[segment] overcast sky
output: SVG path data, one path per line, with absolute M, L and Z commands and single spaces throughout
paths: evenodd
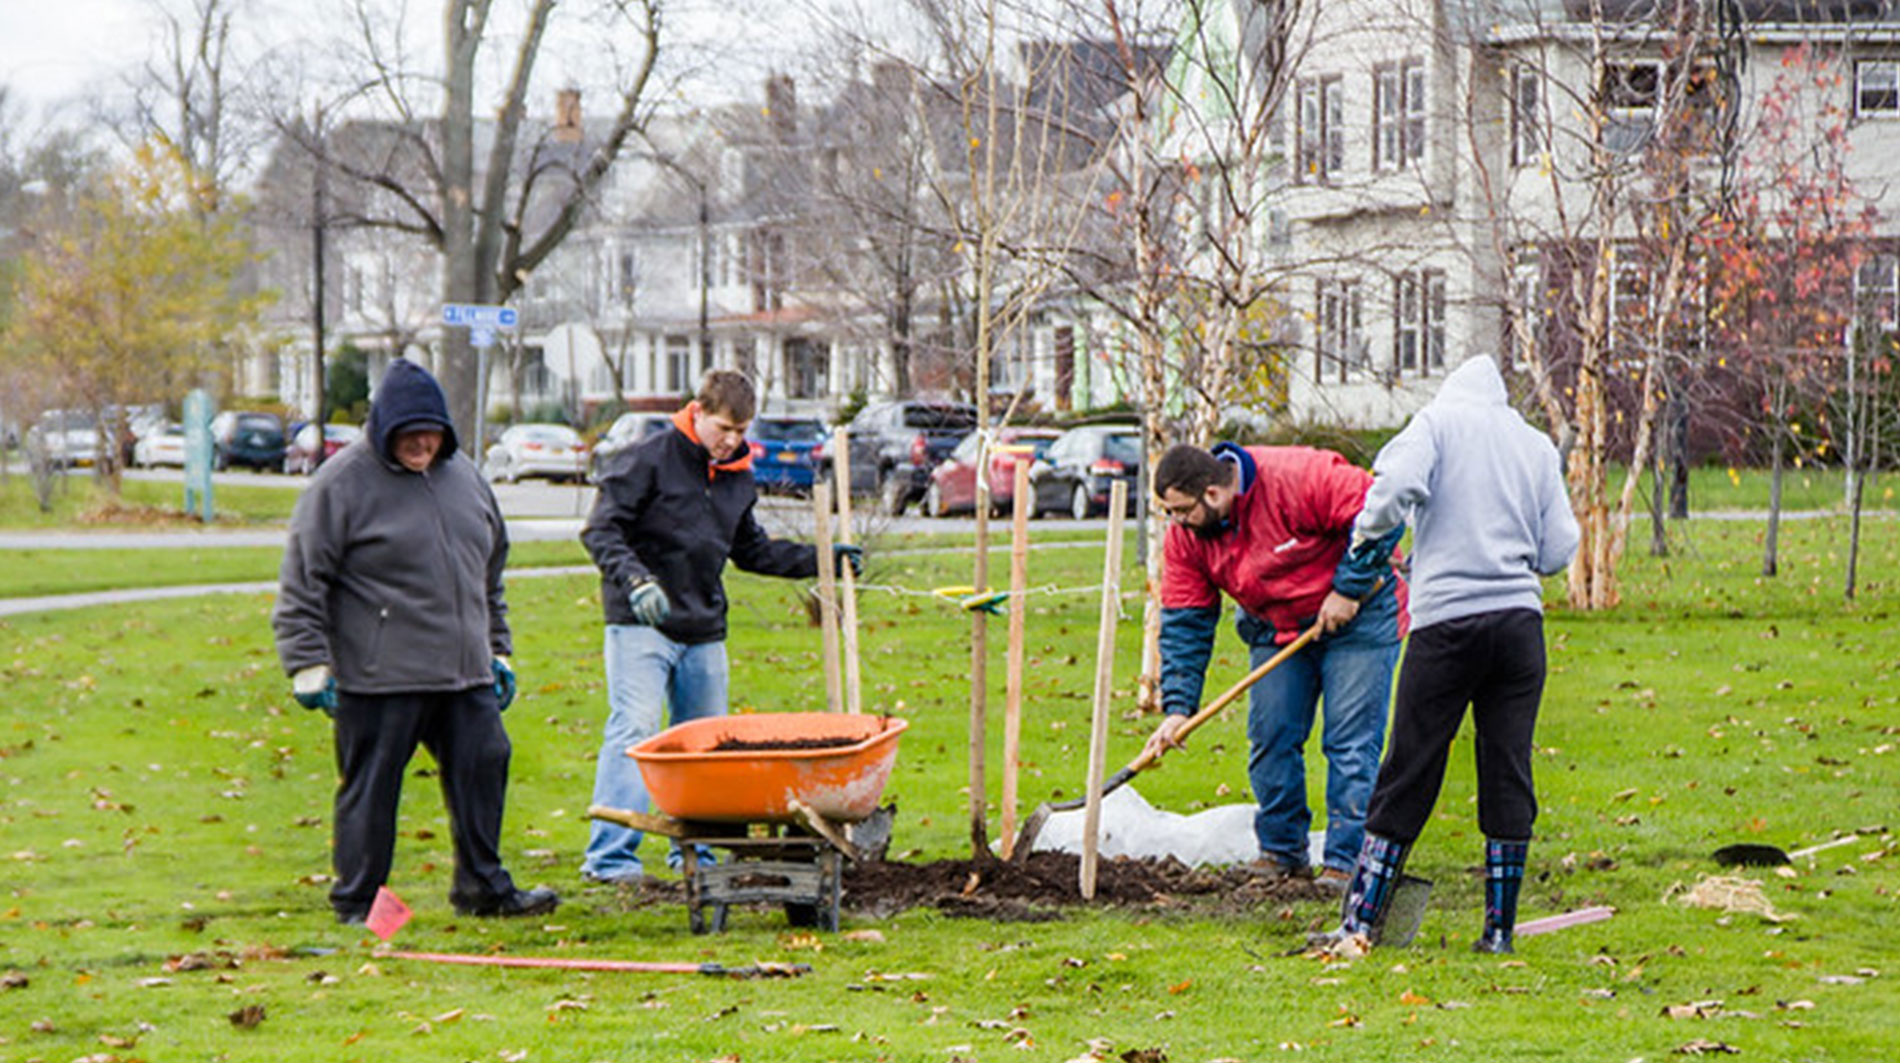
M 149 32 L 148 11 L 138 0 L 0 0 L 0 77 L 21 100 L 39 108 L 82 93 L 89 85 L 112 77 L 114 71 L 134 67 L 144 59 Z

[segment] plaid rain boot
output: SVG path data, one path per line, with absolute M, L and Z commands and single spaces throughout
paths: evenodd
M 1499 954 L 1514 952 L 1513 939 L 1520 889 L 1527 859 L 1528 841 L 1506 841 L 1487 838 L 1485 857 L 1485 918 L 1483 931 L 1472 947 L 1475 952 Z
M 1336 952 L 1344 944 L 1358 938 L 1368 945 L 1376 942 L 1381 924 L 1401 875 L 1410 846 L 1367 832 L 1342 902 L 1341 925 L 1334 930 L 1314 935 L 1309 940 L 1309 946 Z

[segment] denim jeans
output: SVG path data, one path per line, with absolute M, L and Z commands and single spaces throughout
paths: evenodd
M 627 755 L 628 748 L 661 731 L 663 715 L 669 726 L 700 718 L 727 714 L 728 664 L 724 641 L 689 645 L 677 643 L 649 626 L 608 624 L 605 629 L 603 652 L 609 709 L 597 765 L 593 804 L 644 812 L 649 810 L 649 796 L 635 760 Z M 643 871 L 637 852 L 643 832 L 597 820 L 592 821 L 582 872 L 604 879 L 639 875 Z
M 1332 638 L 1314 642 L 1257 682 L 1250 692 L 1249 735 L 1249 780 L 1256 799 L 1255 830 L 1261 852 L 1291 868 L 1306 867 L 1312 814 L 1308 804 L 1304 751 L 1318 707 L 1323 715 L 1322 750 L 1327 760 L 1325 866 L 1350 872 L 1358 855 L 1365 830 L 1365 819 L 1384 741 L 1393 673 L 1400 651 L 1395 620 L 1367 615 Z M 1251 646 L 1252 665 L 1257 667 L 1278 651 L 1271 643 Z

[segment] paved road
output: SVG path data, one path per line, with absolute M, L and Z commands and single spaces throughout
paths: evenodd
M 74 529 L 0 532 L 0 549 L 106 548 L 202 548 L 206 546 L 283 546 L 286 534 L 282 526 L 148 531 L 113 529 Z M 493 486 L 514 542 L 574 540 L 595 499 L 594 487 L 532 480 L 511 484 Z M 870 533 L 972 533 L 975 521 L 969 517 L 936 519 L 919 516 L 914 508 L 904 517 L 892 518 L 879 515 L 867 504 L 853 511 L 860 538 Z M 756 514 L 767 531 L 777 536 L 809 539 L 813 534 L 813 516 L 808 499 L 780 496 L 763 496 Z M 215 484 L 303 488 L 308 478 L 244 472 L 224 472 L 215 475 Z M 1071 530 L 1103 527 L 1104 519 L 1077 521 L 1067 517 L 1037 520 L 1035 530 Z M 178 470 L 128 470 L 127 479 L 181 482 Z M 1007 521 L 991 521 L 992 535 L 1007 536 Z

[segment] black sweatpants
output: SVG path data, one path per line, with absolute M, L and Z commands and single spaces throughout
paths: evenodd
M 435 758 L 449 818 L 455 859 L 451 901 L 466 906 L 482 906 L 513 891 L 514 886 L 498 855 L 511 750 L 492 687 L 486 685 L 460 691 L 361 696 L 339 691 L 334 727 L 339 784 L 335 802 L 333 862 L 337 878 L 330 895 L 333 908 L 343 914 L 366 912 L 391 870 L 402 781 L 418 744 Z
M 1472 710 L 1480 827 L 1487 838 L 1528 841 L 1537 812 L 1532 772 L 1533 735 L 1546 674 L 1542 613 L 1528 609 L 1508 609 L 1445 621 L 1411 631 L 1398 681 L 1389 743 L 1368 808 L 1367 831 L 1407 845 L 1420 835 L 1440 794 L 1451 745 L 1469 705 Z

